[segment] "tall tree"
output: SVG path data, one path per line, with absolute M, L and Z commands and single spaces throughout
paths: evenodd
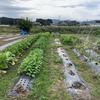
M 32 28 L 32 21 L 28 18 L 23 18 L 18 20 L 17 21 L 17 25 L 19 29 L 22 29 L 28 33 L 29 33 L 31 28 Z
M 48 25 L 49 25 L 49 27 L 52 22 L 52 20 L 50 19 L 36 19 L 36 22 L 40 22 L 40 24 L 45 26 Z

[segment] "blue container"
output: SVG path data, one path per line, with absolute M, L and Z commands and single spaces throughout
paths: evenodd
M 26 35 L 28 33 L 22 29 L 20 31 L 22 35 Z

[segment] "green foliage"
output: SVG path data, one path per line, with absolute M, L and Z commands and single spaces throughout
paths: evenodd
M 21 18 L 23 19 L 19 19 L 17 22 L 17 25 L 19 29 L 22 29 L 27 32 L 30 32 L 30 30 L 32 27 L 32 21 L 28 18 Z
M 42 37 L 40 39 L 40 41 L 39 39 L 37 43 L 36 41 L 37 45 L 36 43 L 34 47 L 33 45 L 33 50 L 35 48 L 39 48 L 44 49 L 46 45 L 45 45 L 47 41 L 47 37 L 49 37 L 50 33 L 46 32 L 48 33 L 42 33 L 37 35 L 37 34 L 24 39 L 21 41 L 12 45 L 12 46 L 7 47 L 3 52 L 4 53 L 0 53 L 0 69 L 6 69 L 10 66 L 8 65 L 15 65 L 15 61 L 16 63 L 17 59 L 15 59 L 23 54 L 24 51 L 25 53 L 25 50 L 29 49 L 31 46 L 39 37 Z M 45 36 L 43 37 L 40 36 Z
M 7 58 L 5 54 L 1 53 L 0 56 L 0 69 L 4 69 L 8 68 L 8 66 L 6 60 Z
M 59 57 L 57 53 L 56 52 L 53 56 L 53 60 L 55 64 L 58 63 L 62 63 L 62 59 Z
M 46 47 L 47 39 L 48 39 L 47 36 L 48 38 L 50 34 L 48 33 L 43 34 L 45 33 L 38 35 L 41 36 L 32 47 L 32 51 L 30 53 L 28 57 L 26 57 L 21 65 L 18 70 L 18 73 L 23 74 L 25 74 L 32 77 L 35 77 L 36 74 L 38 74 L 42 66 L 43 61 L 42 63 L 43 59 L 43 53 Z
M 77 37 L 71 36 L 62 36 L 61 39 L 62 44 L 67 45 L 72 45 L 77 43 L 75 42 L 80 42 L 80 41 Z
M 18 19 L 4 17 L 0 17 L 0 24 L 3 25 L 15 25 L 16 24 L 16 20 Z
M 36 19 L 36 22 L 38 22 L 42 25 L 47 26 L 45 25 L 49 25 L 53 22 L 52 21 L 51 19 Z
M 0 69 L 6 69 L 10 66 L 8 65 L 11 64 L 13 65 L 17 60 L 14 55 L 10 52 L 9 51 L 5 53 L 0 53 Z
M 51 35 L 53 38 L 60 38 L 61 35 L 59 34 L 61 33 L 55 32 L 56 33 L 52 32 Z
M 41 36 L 40 39 L 38 39 L 36 43 L 33 45 L 33 50 L 35 48 L 39 48 L 43 50 L 45 49 L 47 40 L 49 39 L 43 36 Z
M 45 36 L 44 34 L 40 34 L 41 37 L 37 40 L 35 44 L 33 45 L 32 50 L 29 55 L 30 56 L 26 57 L 21 65 L 18 70 L 18 73 L 23 74 L 25 74 L 32 77 L 35 77 L 36 74 L 38 74 L 42 66 L 43 57 L 43 53 L 45 50 L 47 42 L 49 35 L 49 33 L 45 33 Z
M 11 46 L 7 47 L 3 52 L 5 52 L 9 51 L 16 55 L 16 56 L 20 56 L 23 52 L 23 51 L 28 49 L 32 44 L 34 42 L 35 42 L 38 37 L 38 35 L 34 35 L 32 36 L 31 36 L 22 40 L 22 41 L 16 43 Z
M 29 37 L 25 39 L 24 39 L 21 41 L 12 45 L 12 46 L 7 47 L 1 54 L 0 52 L 0 69 L 5 69 L 9 68 L 9 65 L 15 65 L 15 63 L 17 60 L 17 58 L 15 57 L 22 55 L 23 52 L 31 46 L 34 41 L 35 43 L 35 41 L 38 37 L 38 35 L 34 35 L 34 36 Z
M 23 74 L 25 74 L 32 77 L 36 77 L 34 76 L 39 73 L 42 66 L 43 61 L 42 63 L 43 57 L 43 51 L 40 49 L 36 49 L 32 51 L 31 51 L 29 55 L 30 56 L 27 56 L 21 64 L 21 65 L 18 70 L 18 73 Z

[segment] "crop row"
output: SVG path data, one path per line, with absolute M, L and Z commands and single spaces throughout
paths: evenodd
M 18 70 L 18 73 L 27 75 L 32 77 L 36 77 L 34 76 L 37 75 L 40 71 L 42 66 L 43 60 L 43 55 L 45 51 L 47 42 L 48 40 L 49 35 L 47 32 L 47 36 L 41 36 L 33 46 L 31 51 L 29 55 L 24 59 L 20 66 Z
M 14 44 L 13 45 L 8 47 L 0 53 L 0 70 L 3 70 L 9 68 L 10 65 L 15 65 L 15 61 L 16 62 L 19 60 L 17 58 L 23 54 L 27 49 L 31 47 L 34 42 L 41 36 L 46 36 L 46 33 L 41 33 L 39 34 L 33 35 L 27 38 L 26 38 L 19 42 Z
M 38 37 L 38 35 L 36 35 L 26 38 L 19 42 L 14 44 L 11 46 L 7 47 L 4 51 L 0 53 L 0 69 L 7 69 L 11 63 L 13 66 L 17 60 L 17 57 L 21 55 L 22 55 L 23 52 L 31 46 L 33 42 L 35 42 Z

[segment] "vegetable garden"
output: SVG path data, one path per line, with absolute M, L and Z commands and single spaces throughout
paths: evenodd
M 99 100 L 100 96 L 100 51 L 99 53 L 100 45 L 100 39 L 98 35 L 90 34 L 72 34 L 73 32 L 71 34 L 61 34 L 61 32 L 57 32 L 53 31 L 55 32 L 43 32 L 36 34 L 30 36 L 25 38 L 18 42 L 13 44 L 14 45 L 9 46 L 2 51 L 0 53 L 0 100 L 53 100 Z M 70 33 L 70 30 L 77 29 L 75 28 L 70 28 L 69 32 Z M 68 32 L 68 30 L 63 30 L 67 32 Z M 80 31 L 83 32 L 84 30 Z

